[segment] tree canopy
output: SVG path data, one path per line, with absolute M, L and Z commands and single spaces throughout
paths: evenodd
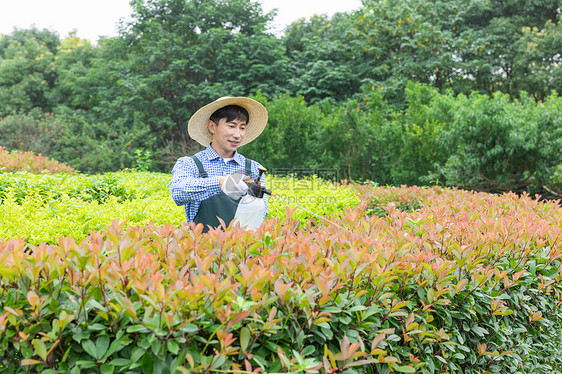
M 154 169 L 167 171 L 178 157 L 195 152 L 200 147 L 187 136 L 186 123 L 197 108 L 221 96 L 251 95 L 271 105 L 271 139 L 250 149 L 277 166 L 287 162 L 287 152 L 308 168 L 321 163 L 297 152 L 305 146 L 354 176 L 397 182 L 419 183 L 419 165 L 429 168 L 440 160 L 416 157 L 412 152 L 428 152 L 436 143 L 428 140 L 438 127 L 418 124 L 417 131 L 386 125 L 401 113 L 425 116 L 414 109 L 429 103 L 414 95 L 429 95 L 432 91 L 410 88 L 420 83 L 442 95 L 494 95 L 501 91 L 512 100 L 522 98 L 540 103 L 552 96 L 562 94 L 562 47 L 561 0 L 365 0 L 357 11 L 297 20 L 287 27 L 282 35 L 275 35 L 269 28 L 275 12 L 265 13 L 259 1 L 235 0 L 131 0 L 132 13 L 127 21 L 121 21 L 118 37 L 101 39 L 96 45 L 72 35 L 62 38 L 52 31 L 33 28 L 0 35 L 0 118 L 11 116 L 44 120 L 50 112 L 57 116 L 57 143 L 80 148 L 78 152 L 58 150 L 61 157 L 75 157 L 72 166 L 85 171 L 112 170 L 135 166 L 135 157 L 150 154 Z M 407 150 L 396 155 L 402 167 L 389 166 L 396 162 L 383 153 L 389 139 Z M 342 137 L 337 130 L 347 129 Z M 399 139 L 406 133 L 413 137 Z

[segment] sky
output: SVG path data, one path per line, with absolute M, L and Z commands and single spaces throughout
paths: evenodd
M 112 37 L 117 35 L 117 24 L 120 19 L 128 17 L 131 12 L 128 0 L 0 0 L 0 34 L 10 34 L 16 27 L 21 29 L 30 27 L 34 25 L 41 29 L 45 28 L 57 32 L 61 38 L 68 36 L 69 32 L 76 30 L 78 36 L 95 43 L 100 36 Z M 315 14 L 326 14 L 330 16 L 337 12 L 345 12 L 355 10 L 361 7 L 361 0 L 261 0 L 265 13 L 277 8 L 277 16 L 273 21 L 271 27 L 274 32 L 281 33 L 285 26 L 300 18 L 309 17 Z

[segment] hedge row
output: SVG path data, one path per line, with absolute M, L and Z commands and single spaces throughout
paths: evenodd
M 0 173 L 0 237 L 11 238 L 22 238 L 34 245 L 41 242 L 56 243 L 56 238 L 70 236 L 79 241 L 94 231 L 101 230 L 116 219 L 127 221 L 129 225 L 142 225 L 151 221 L 158 225 L 169 223 L 179 226 L 185 219 L 184 209 L 175 205 L 171 199 L 168 187 L 171 178 L 170 174 L 127 171 L 89 176 L 81 174 L 34 175 L 27 173 Z M 329 182 L 313 177 L 301 179 L 289 177 L 277 177 L 267 175 L 268 186 L 280 196 L 268 199 L 269 217 L 283 217 L 285 213 L 284 205 L 300 206 L 294 216 L 304 222 L 310 217 L 342 212 L 344 208 L 357 205 L 359 200 L 353 185 L 338 187 Z
M 288 208 L 285 218 L 268 219 L 256 233 L 230 228 L 202 234 L 200 225 L 128 226 L 115 220 L 108 228 L 79 241 L 61 237 L 56 244 L 34 246 L 22 240 L 0 241 L 0 368 L 5 372 L 81 373 L 264 372 L 387 373 L 391 372 L 534 373 L 560 372 L 562 361 L 562 312 L 561 233 L 562 209 L 559 203 L 510 194 L 500 196 L 437 188 L 362 188 L 364 203 L 341 216 L 298 222 Z M 389 195 L 401 197 L 406 212 L 389 203 L 383 216 L 376 206 Z

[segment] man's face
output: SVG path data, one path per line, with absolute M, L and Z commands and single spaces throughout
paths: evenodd
M 212 146 L 219 156 L 226 158 L 232 157 L 245 136 L 246 122 L 237 118 L 228 122 L 226 118 L 221 118 L 217 124 L 210 120 L 209 119 L 208 126 L 209 130 L 212 134 Z

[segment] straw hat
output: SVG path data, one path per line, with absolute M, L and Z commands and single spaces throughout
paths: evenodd
M 266 126 L 268 118 L 268 113 L 265 107 L 260 103 L 255 100 L 245 97 L 222 97 L 211 103 L 206 105 L 198 110 L 190 119 L 188 125 L 188 132 L 190 137 L 205 147 L 209 145 L 212 139 L 212 135 L 208 129 L 208 122 L 212 114 L 217 110 L 228 105 L 237 105 L 246 109 L 249 115 L 249 119 L 246 128 L 246 133 L 240 145 L 241 146 L 250 142 L 259 136 Z

